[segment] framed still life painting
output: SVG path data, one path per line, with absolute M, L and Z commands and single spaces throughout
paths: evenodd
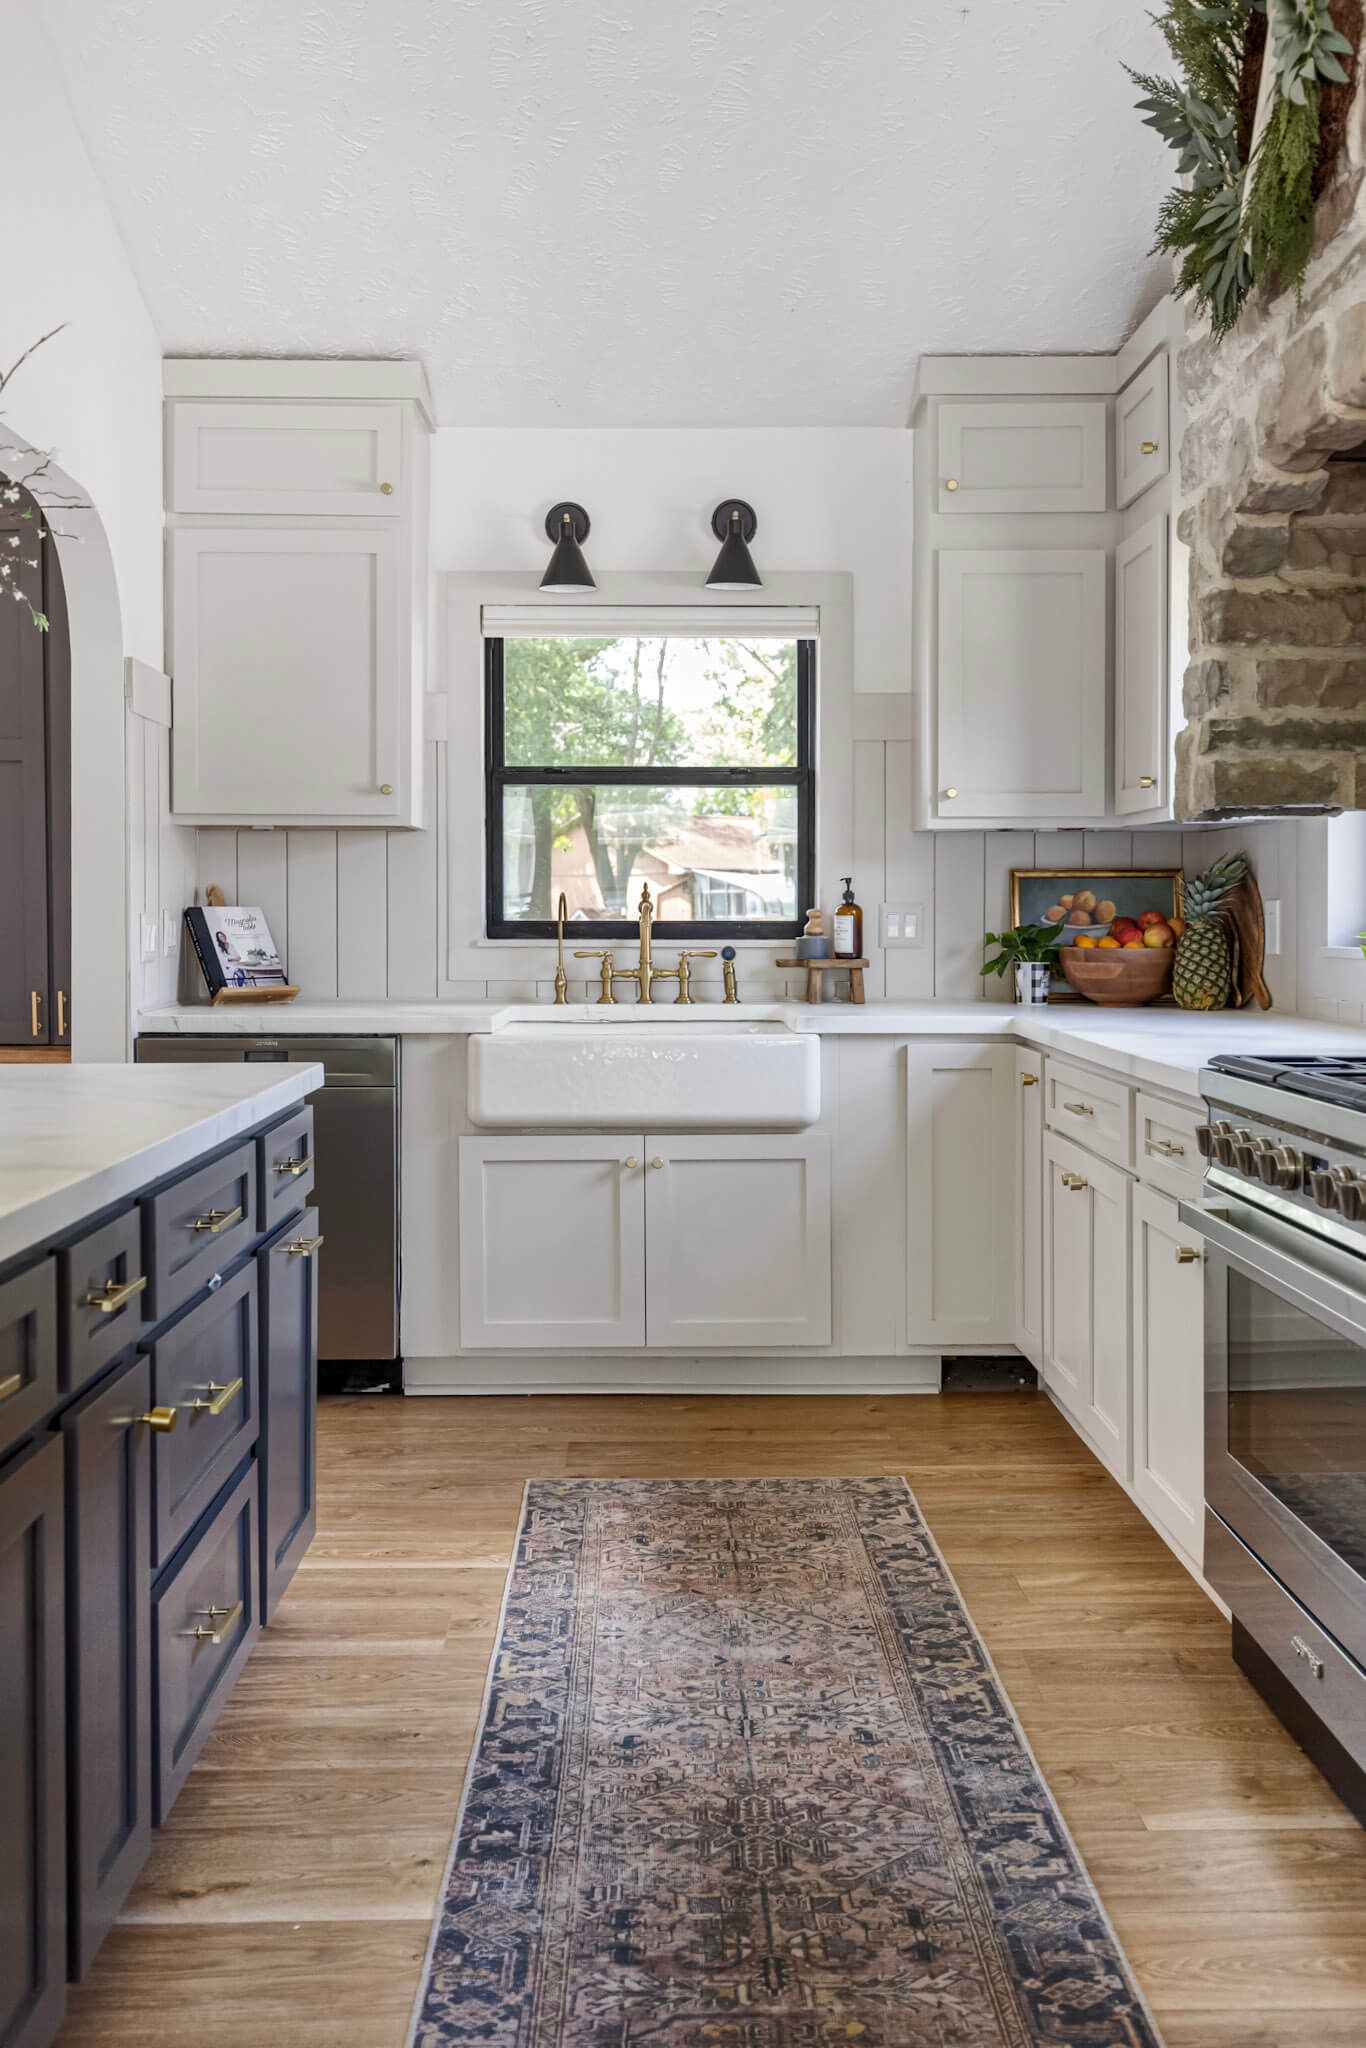
M 1057 944 L 1072 943 L 1081 931 L 1098 938 L 1106 934 L 1117 919 L 1144 923 L 1181 917 L 1184 893 L 1184 870 L 1177 868 L 1113 870 L 1011 870 L 1011 925 L 1061 923 Z M 1081 1000 L 1058 970 L 1050 981 L 1050 1000 Z

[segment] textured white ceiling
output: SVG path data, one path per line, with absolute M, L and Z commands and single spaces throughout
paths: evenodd
M 417 354 L 427 363 L 443 423 L 524 425 L 901 424 L 917 355 L 925 351 L 1111 350 L 1164 288 L 1165 272 L 1146 253 L 1171 160 L 1134 113 L 1120 58 L 1151 66 L 1160 52 L 1143 0 L 554 0 L 43 0 L 40 11 L 168 353 Z

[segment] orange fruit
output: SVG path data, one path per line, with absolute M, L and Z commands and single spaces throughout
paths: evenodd
M 1085 934 L 1079 934 L 1073 942 L 1076 947 L 1090 949 L 1094 948 L 1098 945 L 1098 941 L 1093 935 Z
M 1142 938 L 1126 939 L 1122 944 L 1122 950 L 1144 949 L 1145 943 Z
M 1114 937 L 1108 935 L 1100 938 L 1097 942 L 1098 949 L 1121 949 L 1121 941 Z
M 1168 922 L 1169 928 L 1177 939 L 1183 936 L 1187 929 L 1187 920 L 1182 917 L 1172 917 Z

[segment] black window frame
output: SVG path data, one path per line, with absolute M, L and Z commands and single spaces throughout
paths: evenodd
M 589 784 L 598 787 L 793 788 L 797 795 L 797 843 L 793 919 L 655 920 L 654 933 L 661 942 L 685 944 L 688 939 L 793 939 L 805 928 L 805 907 L 815 901 L 815 794 L 817 639 L 797 635 L 797 764 L 793 767 L 616 767 L 605 765 L 540 768 L 505 763 L 504 641 L 501 636 L 484 638 L 485 821 L 485 934 L 489 939 L 555 939 L 555 920 L 515 920 L 503 916 L 504 793 L 507 787 Z M 608 940 L 634 938 L 639 930 L 635 920 L 606 919 L 575 923 L 576 934 L 588 929 Z M 744 637 L 738 620 L 734 638 Z

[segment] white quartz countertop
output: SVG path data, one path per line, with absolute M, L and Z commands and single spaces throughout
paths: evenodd
M 1227 1011 L 1200 1014 L 1167 1008 L 1106 1008 L 1084 1002 L 1031 1009 L 992 1002 L 901 1002 L 878 1000 L 862 1006 L 833 1002 L 817 1006 L 788 1002 L 695 1005 L 687 1015 L 743 1022 L 770 1019 L 804 1032 L 912 1037 L 1013 1038 L 1051 1052 L 1067 1053 L 1139 1083 L 1194 1097 L 1200 1069 L 1214 1054 L 1352 1052 L 1366 1057 L 1366 1029 L 1273 1012 Z M 510 1022 L 550 1017 L 549 1005 L 482 1002 L 332 1002 L 259 1006 L 180 1006 L 142 1013 L 140 1033 L 260 1036 L 276 1038 L 340 1035 L 427 1035 L 483 1033 Z M 602 1023 L 603 1010 L 591 1005 L 571 1005 L 558 1016 Z M 632 1006 L 625 1003 L 609 1014 L 628 1022 Z
M 313 1064 L 284 1067 L 90 1064 L 61 1065 L 0 1065 L 0 1263 L 77 1224 L 87 1216 L 226 1143 L 241 1132 L 291 1107 L 323 1082 L 323 1068 Z

